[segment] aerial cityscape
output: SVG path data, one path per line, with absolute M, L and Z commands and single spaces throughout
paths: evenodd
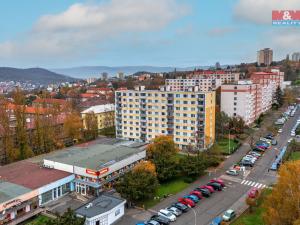
M 1 25 L 0 48 L 0 225 L 230 225 L 300 225 L 300 0 L 233 0 L 229 1 L 163 0 L 102 0 L 28 1 L 2 0 L 0 10 Z

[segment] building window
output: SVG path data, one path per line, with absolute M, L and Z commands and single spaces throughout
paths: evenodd
M 117 209 L 115 212 L 115 216 L 118 216 L 120 213 L 120 209 Z

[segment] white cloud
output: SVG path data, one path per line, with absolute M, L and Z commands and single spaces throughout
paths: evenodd
M 14 58 L 27 58 L 39 60 L 43 59 L 46 60 L 56 57 L 61 61 L 61 58 L 76 57 L 80 54 L 91 51 L 96 51 L 103 42 L 120 37 L 124 34 L 153 31 L 159 31 L 178 18 L 186 14 L 189 10 L 186 5 L 180 4 L 178 0 L 111 0 L 98 4 L 75 4 L 70 6 L 67 10 L 62 13 L 42 16 L 33 26 L 31 30 L 21 39 L 16 39 L 0 43 L 0 59 Z
M 272 14 L 272 10 L 299 10 L 300 8 L 300 1 L 298 0 L 239 0 L 234 10 L 234 14 L 237 19 L 240 19 L 256 23 L 257 24 L 271 24 Z

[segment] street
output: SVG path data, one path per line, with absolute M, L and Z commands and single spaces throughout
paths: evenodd
M 287 142 L 290 137 L 290 132 L 300 114 L 300 110 L 298 109 L 294 117 L 290 117 L 283 127 L 283 132 L 276 137 L 278 144 L 265 152 L 264 156 L 259 159 L 253 168 L 246 170 L 244 176 L 233 177 L 231 176 L 225 175 L 225 171 L 230 168 L 233 164 L 237 162 L 249 151 L 250 147 L 248 144 L 243 144 L 237 151 L 224 161 L 220 167 L 215 171 L 202 177 L 183 191 L 164 200 L 148 211 L 143 211 L 134 209 L 124 216 L 125 217 L 116 224 L 123 225 L 135 224 L 135 222 L 147 220 L 151 215 L 163 208 L 165 208 L 175 202 L 180 197 L 188 193 L 196 187 L 207 183 L 210 179 L 219 177 L 223 179 L 226 185 L 222 192 L 216 192 L 209 198 L 202 199 L 193 209 L 177 218 L 176 222 L 171 223 L 175 225 L 209 225 L 213 218 L 220 215 L 229 208 L 234 209 L 239 214 L 245 207 L 245 198 L 248 192 L 252 187 L 263 188 L 271 185 L 276 182 L 277 175 L 275 171 L 268 171 L 280 149 L 287 144 Z M 276 147 L 279 150 L 275 150 Z

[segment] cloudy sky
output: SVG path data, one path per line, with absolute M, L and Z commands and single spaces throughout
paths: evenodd
M 256 60 L 256 51 L 260 48 L 269 47 L 274 49 L 274 55 L 276 60 L 284 58 L 286 54 L 295 51 L 300 51 L 300 27 L 271 27 L 271 10 L 276 9 L 285 9 L 300 10 L 300 0 L 294 0 L 97 0 L 85 1 L 63 0 L 1 0 L 0 6 L 0 66 L 31 67 L 37 66 L 51 68 L 90 65 L 117 66 L 134 65 L 169 66 L 183 67 L 188 66 L 212 65 L 217 61 L 226 64 L 245 62 L 251 62 Z

